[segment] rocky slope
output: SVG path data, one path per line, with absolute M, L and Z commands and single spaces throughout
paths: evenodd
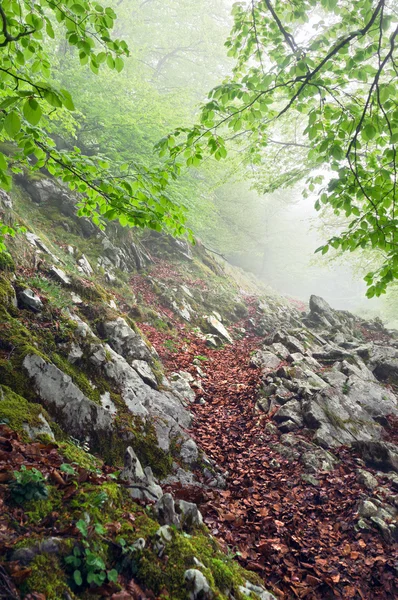
M 45 177 L 29 179 L 21 175 L 11 198 L 2 192 L 0 200 L 3 217 L 26 228 L 10 242 L 10 255 L 0 256 L 0 498 L 1 598 L 192 598 L 272 598 L 263 586 L 280 598 L 392 598 L 397 593 L 398 479 L 397 421 L 398 339 L 379 322 L 369 323 L 329 307 L 321 298 L 311 297 L 309 309 L 278 297 L 247 276 L 210 256 L 199 243 L 195 248 L 154 232 L 136 233 L 111 225 L 104 231 L 76 214 L 76 199 Z M 37 482 L 25 481 L 21 464 L 38 470 Z M 38 487 L 45 497 L 25 497 L 21 490 Z M 43 570 L 52 575 L 41 579 Z

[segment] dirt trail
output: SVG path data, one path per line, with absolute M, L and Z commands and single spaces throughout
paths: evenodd
M 322 473 L 318 476 L 319 486 L 304 483 L 301 463 L 285 461 L 271 445 L 278 443 L 279 434 L 267 434 L 265 428 L 268 418 L 255 410 L 256 385 L 259 379 L 258 371 L 250 366 L 250 353 L 259 341 L 253 338 L 239 342 L 219 352 L 209 352 L 203 396 L 207 403 L 203 405 L 195 405 L 195 422 L 193 433 L 198 443 L 228 474 L 227 490 L 210 492 L 201 504 L 206 523 L 221 542 L 239 552 L 242 563 L 247 567 L 256 571 L 277 594 L 285 598 L 306 598 L 323 600 L 327 598 L 380 598 L 391 599 L 396 596 L 393 552 L 377 534 L 356 533 L 355 528 L 358 499 L 367 492 L 357 481 L 355 456 L 345 447 L 336 452 L 341 463 L 330 473 Z
M 365 488 L 357 481 L 355 456 L 348 448 L 341 448 L 336 453 L 341 463 L 331 472 L 317 474 L 319 485 L 313 486 L 302 479 L 303 469 L 298 461 L 288 462 L 272 447 L 279 442 L 279 433 L 266 433 L 266 425 L 270 418 L 255 409 L 256 390 L 260 379 L 258 370 L 250 366 L 250 353 L 260 345 L 260 340 L 253 335 L 220 350 L 211 350 L 189 333 L 185 333 L 185 343 L 178 352 L 162 354 L 169 370 L 185 369 L 197 376 L 192 362 L 195 356 L 200 355 L 205 376 L 202 381 L 203 391 L 198 390 L 197 395 L 204 398 L 207 403 L 193 405 L 195 420 L 191 433 L 199 445 L 227 474 L 227 489 L 202 492 L 192 491 L 191 499 L 199 503 L 206 524 L 223 546 L 235 552 L 244 566 L 257 572 L 278 597 L 324 600 L 331 598 L 393 599 L 397 593 L 394 566 L 398 557 L 377 533 L 357 533 L 354 528 L 357 521 L 356 511 L 359 499 L 367 494 Z

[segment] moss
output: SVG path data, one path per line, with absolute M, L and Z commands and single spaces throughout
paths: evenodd
M 14 392 L 8 386 L 0 386 L 0 421 L 5 423 L 12 429 L 18 432 L 24 440 L 30 439 L 24 428 L 26 424 L 32 427 L 37 427 L 43 424 L 39 415 L 43 415 L 46 419 L 50 420 L 48 415 L 41 405 L 30 402 Z
M 60 454 L 69 462 L 77 465 L 89 471 L 94 471 L 101 467 L 102 461 L 96 457 L 69 441 L 65 442 L 61 442 L 58 447 Z
M 14 272 L 15 270 L 15 264 L 12 257 L 8 252 L 4 251 L 5 252 L 0 252 L 0 271 L 5 271 Z
M 157 359 L 154 359 L 151 368 L 156 380 L 157 384 L 160 386 L 164 378 L 164 371 L 162 363 Z
M 150 465 L 156 477 L 163 478 L 171 473 L 173 460 L 171 453 L 166 452 L 159 447 L 155 429 L 153 424 L 149 421 L 145 422 L 137 416 L 133 421 L 134 423 L 134 428 L 133 432 L 134 438 L 132 445 L 137 455 L 144 467 Z
M 216 586 L 222 591 L 231 589 L 234 584 L 234 574 L 230 567 L 221 559 L 215 558 L 210 561 L 210 568 L 212 572 Z
M 6 306 L 10 305 L 15 297 L 15 292 L 9 280 L 5 275 L 0 273 L 0 303 Z
M 101 391 L 96 385 L 95 389 L 85 374 L 79 369 L 58 353 L 52 353 L 51 358 L 52 361 L 58 368 L 71 377 L 75 385 L 91 400 L 100 405 L 100 399 Z
M 59 558 L 53 555 L 41 554 L 36 556 L 30 566 L 31 572 L 28 578 L 24 584 L 25 589 L 30 592 L 36 592 L 44 594 L 47 600 L 59 600 L 64 597 L 66 593 L 72 598 L 76 597 L 72 593 L 66 581 L 66 576 L 60 565 Z
M 173 530 L 173 539 L 166 546 L 167 561 L 162 560 L 149 548 L 144 551 L 138 566 L 137 579 L 143 583 L 156 594 L 166 589 L 173 600 L 186 600 L 187 592 L 184 582 L 184 572 L 190 568 L 199 568 L 206 577 L 214 593 L 214 598 L 219 600 L 229 597 L 229 592 L 233 593 L 234 597 L 240 600 L 239 586 L 244 583 L 243 570 L 235 563 L 221 552 L 211 538 L 204 535 L 190 536 Z M 193 558 L 197 558 L 204 566 L 198 567 Z
M 28 518 L 28 522 L 34 524 L 38 524 L 52 512 L 60 508 L 62 501 L 62 492 L 53 486 L 47 486 L 49 494 L 48 498 L 41 500 L 30 501 L 30 502 L 24 505 L 25 514 Z

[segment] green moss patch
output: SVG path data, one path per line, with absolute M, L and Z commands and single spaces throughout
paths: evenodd
M 25 423 L 26 424 L 35 428 L 43 424 L 39 417 L 41 413 L 46 419 L 50 420 L 48 415 L 41 405 L 30 402 L 21 396 L 12 391 L 9 387 L 1 385 L 0 388 L 0 421 L 6 424 L 12 429 L 20 433 L 21 437 L 27 440 L 28 436 L 24 428 Z

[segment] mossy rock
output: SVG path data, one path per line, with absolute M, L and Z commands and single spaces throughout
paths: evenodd
M 67 577 L 61 566 L 61 558 L 53 555 L 45 554 L 39 554 L 34 559 L 30 566 L 31 572 L 27 580 L 24 582 L 23 587 L 27 592 L 36 592 L 44 594 L 47 600 L 61 600 L 67 593 L 69 598 L 76 598 L 72 593 L 67 583 Z
M 50 418 L 45 410 L 41 405 L 30 402 L 21 396 L 12 391 L 8 386 L 0 385 L 0 422 L 6 423 L 10 428 L 19 433 L 24 440 L 28 441 L 29 437 L 24 427 L 26 425 L 33 427 L 39 427 L 43 425 L 40 414 L 49 422 Z
M 5 251 L 1 252 L 0 250 L 0 271 L 4 271 L 13 272 L 15 271 L 15 264 L 11 254 Z
M 236 600 L 241 600 L 242 596 L 239 591 L 239 586 L 243 585 L 248 576 L 238 564 L 221 552 L 214 540 L 205 534 L 199 533 L 191 536 L 173 529 L 171 542 L 167 543 L 165 552 L 168 558 L 166 564 L 149 546 L 143 553 L 138 565 L 137 579 L 158 595 L 163 590 L 167 590 L 169 597 L 175 600 L 187 600 L 187 590 L 184 583 L 184 574 L 187 569 L 195 568 L 201 570 L 213 591 L 215 600 L 226 600 L 232 593 Z M 198 566 L 194 559 L 201 562 L 203 566 Z

